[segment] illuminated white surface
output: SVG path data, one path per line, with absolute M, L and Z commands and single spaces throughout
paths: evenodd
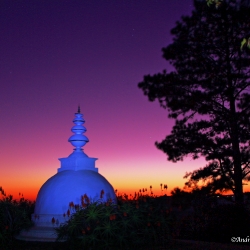
M 72 201 L 76 205 L 81 205 L 81 198 L 86 194 L 89 198 L 91 202 L 96 201 L 104 202 L 112 199 L 113 202 L 116 202 L 116 196 L 112 186 L 103 176 L 98 173 L 98 169 L 95 166 L 95 162 L 98 158 L 90 158 L 83 152 L 82 147 L 90 140 L 81 133 L 86 132 L 86 128 L 81 125 L 85 122 L 79 108 L 73 121 L 75 124 L 71 130 L 76 135 L 72 135 L 69 139 L 69 141 L 75 148 L 73 152 L 66 158 L 60 158 L 61 166 L 56 174 L 50 178 L 43 184 L 38 193 L 36 201 L 34 214 L 32 215 L 32 219 L 35 225 L 31 230 L 21 233 L 18 238 L 26 240 L 47 241 L 52 241 L 56 240 L 56 236 L 51 229 L 63 223 L 68 219 L 67 212 L 70 208 L 71 213 L 73 212 L 69 205 Z M 100 197 L 102 189 L 104 191 L 103 198 Z M 52 223 L 52 218 L 55 218 L 55 224 Z

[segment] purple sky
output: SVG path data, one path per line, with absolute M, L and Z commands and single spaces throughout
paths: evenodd
M 189 15 L 193 7 L 192 0 L 90 0 L 33 0 L 17 1 L 1 0 L 0 5 L 0 81 L 1 85 L 0 98 L 1 109 L 0 130 L 1 141 L 0 150 L 0 168 L 1 184 L 8 193 L 17 190 L 29 195 L 37 192 L 41 185 L 54 174 L 59 166 L 58 158 L 68 156 L 72 151 L 72 147 L 67 141 L 71 134 L 72 121 L 79 103 L 85 119 L 86 135 L 90 141 L 85 147 L 85 153 L 91 157 L 98 157 L 97 166 L 102 174 L 119 190 L 136 190 L 153 185 L 158 192 L 160 183 L 168 184 L 170 189 L 176 186 L 183 187 L 185 172 L 202 166 L 203 162 L 188 159 L 184 162 L 175 164 L 167 162 L 167 157 L 153 145 L 155 141 L 161 141 L 170 131 L 174 121 L 168 119 L 166 111 L 160 107 L 158 103 L 150 103 L 137 86 L 138 82 L 142 81 L 144 75 L 157 73 L 170 68 L 162 56 L 161 49 L 171 43 L 170 31 L 183 14 Z

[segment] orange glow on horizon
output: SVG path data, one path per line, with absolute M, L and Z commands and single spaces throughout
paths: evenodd
M 22 190 L 19 190 L 14 187 L 6 189 L 5 189 L 3 185 L 3 188 L 7 196 L 12 195 L 14 199 L 18 200 L 23 197 L 24 198 L 31 201 L 35 201 L 39 190 L 39 188 L 33 188 L 29 187 L 25 188 L 22 188 Z M 115 188 L 113 189 L 117 190 L 116 195 L 120 196 L 127 195 L 130 197 L 134 197 L 135 193 L 137 194 L 139 193 L 143 195 L 151 195 L 150 185 L 138 189 L 128 188 L 119 187 L 121 188 Z M 158 186 L 152 186 L 153 197 L 154 196 L 159 196 L 166 195 L 170 196 L 172 191 L 175 187 L 179 187 L 177 185 L 172 188 L 173 187 L 166 189 L 160 189 L 160 183 L 158 188 Z M 227 191 L 220 194 L 224 195 L 233 195 L 233 191 Z M 250 192 L 250 188 L 248 187 L 244 187 L 243 185 L 244 189 L 244 193 L 246 192 Z M 180 190 L 181 189 L 183 187 L 179 186 Z M 0 196 L 1 199 L 4 196 Z M 144 188 L 144 193 L 143 191 Z M 189 190 L 184 190 L 187 191 Z

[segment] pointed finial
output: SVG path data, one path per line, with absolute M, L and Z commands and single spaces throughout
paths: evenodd
M 75 113 L 75 118 L 73 121 L 75 125 L 76 126 L 73 126 L 71 130 L 74 134 L 68 140 L 75 148 L 74 150 L 78 152 L 82 151 L 82 147 L 89 141 L 87 137 L 84 135 L 82 134 L 86 132 L 86 128 L 82 125 L 85 123 L 85 119 L 84 121 L 83 116 L 80 112 L 80 106 L 78 106 L 78 111 L 79 112 Z
M 80 105 L 78 105 L 78 112 L 76 113 L 80 114 Z

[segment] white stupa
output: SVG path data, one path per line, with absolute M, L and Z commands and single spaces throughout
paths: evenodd
M 90 140 L 82 133 L 86 133 L 86 128 L 82 125 L 85 123 L 83 116 L 80 112 L 80 107 L 78 107 L 78 112 L 75 114 L 74 125 L 71 130 L 74 134 L 67 140 L 75 147 L 72 154 L 65 158 L 60 158 L 61 166 L 55 175 L 50 178 L 43 184 L 38 193 L 36 201 L 34 214 L 31 216 L 35 226 L 28 231 L 22 231 L 17 238 L 19 239 L 31 241 L 55 241 L 57 237 L 54 228 L 65 222 L 69 219 L 69 210 L 71 213 L 70 205 L 81 205 L 82 198 L 85 194 L 89 197 L 90 201 L 98 201 L 105 202 L 111 199 L 116 203 L 116 196 L 112 186 L 103 176 L 98 173 L 98 170 L 95 166 L 95 162 L 98 158 L 90 158 L 84 153 L 82 147 Z

